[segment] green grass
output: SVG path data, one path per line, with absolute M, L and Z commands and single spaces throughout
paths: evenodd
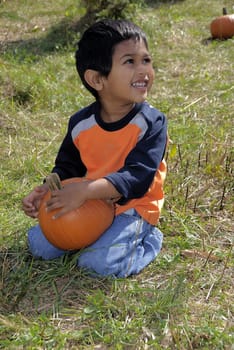
M 234 342 L 233 299 L 233 163 L 234 40 L 214 41 L 210 39 L 209 22 L 223 11 L 219 0 L 150 1 L 144 11 L 139 11 L 134 20 L 146 30 L 155 64 L 156 80 L 149 101 L 167 115 L 171 142 L 167 155 L 168 173 L 165 189 L 166 200 L 159 226 L 165 236 L 163 249 L 159 257 L 139 275 L 126 279 L 91 278 L 75 267 L 76 256 L 67 256 L 52 262 L 34 261 L 27 251 L 27 229 L 35 223 L 21 212 L 21 199 L 51 171 L 58 148 L 66 130 L 68 118 L 75 111 L 91 102 L 92 98 L 82 86 L 77 76 L 74 61 L 75 44 L 80 32 L 75 33 L 76 23 L 85 12 L 75 0 L 63 1 L 25 1 L 7 0 L 0 3 L 0 145 L 0 349 L 178 349 L 231 350 Z M 225 0 L 229 13 L 234 13 L 233 1 Z M 194 249 L 204 256 L 191 255 Z

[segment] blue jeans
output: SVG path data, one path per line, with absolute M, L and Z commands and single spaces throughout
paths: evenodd
M 112 224 L 101 236 L 98 240 L 86 248 L 80 251 L 77 262 L 78 266 L 85 269 L 102 276 L 125 277 L 138 273 L 151 262 L 155 259 L 161 249 L 163 239 L 163 235 L 160 230 L 148 223 L 142 218 L 138 214 L 133 208 L 126 212 L 116 216 Z M 29 230 L 28 239 L 29 249 L 35 258 L 41 258 L 47 260 L 56 258 L 64 255 L 66 251 L 56 248 L 46 239 L 38 225 Z

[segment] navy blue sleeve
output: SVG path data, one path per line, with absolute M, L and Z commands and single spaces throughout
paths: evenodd
M 83 177 L 86 172 L 86 168 L 81 159 L 80 154 L 78 150 L 75 146 L 72 139 L 71 135 L 72 125 L 72 118 L 70 120 L 67 133 L 61 145 L 57 156 L 55 161 L 55 165 L 52 171 L 58 174 L 61 180 L 62 180 L 74 177 Z
M 138 142 L 133 150 L 128 154 L 123 167 L 116 172 L 104 177 L 109 180 L 122 195 L 121 199 L 116 203 L 121 204 L 125 204 L 128 200 L 141 197 L 146 193 L 152 182 L 159 165 L 163 158 L 165 153 L 167 142 L 167 122 L 165 116 L 161 113 L 158 110 L 155 117 L 155 109 L 149 113 L 154 112 L 153 118 L 145 118 L 148 125 L 148 129 L 142 139 Z

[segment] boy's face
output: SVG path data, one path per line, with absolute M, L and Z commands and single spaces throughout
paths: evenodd
M 116 45 L 114 51 L 112 59 L 112 67 L 111 71 L 107 77 L 103 77 L 103 89 L 100 94 L 102 99 L 108 99 L 109 101 L 113 100 L 113 104 L 119 103 L 121 104 L 136 103 L 143 102 L 147 97 L 149 91 L 153 83 L 154 77 L 154 71 L 152 64 L 151 57 L 147 49 L 143 40 L 137 41 L 130 39 L 131 40 L 126 40 Z

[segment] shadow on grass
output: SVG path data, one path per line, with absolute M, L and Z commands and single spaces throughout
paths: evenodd
M 13 312 L 19 312 L 26 316 L 41 313 L 47 313 L 51 314 L 54 309 L 58 310 L 61 306 L 67 308 L 76 306 L 76 309 L 82 308 L 88 298 L 98 291 L 105 294 L 110 290 L 113 282 L 110 278 L 92 277 L 83 270 L 77 268 L 76 263 L 77 255 L 65 255 L 64 257 L 49 261 L 34 260 L 26 248 L 20 252 L 10 250 L 4 251 L 0 251 L 0 271 L 1 277 L 0 300 L 0 315 L 6 315 Z
M 58 51 L 65 50 L 72 46 L 74 48 L 79 38 L 81 33 L 89 26 L 92 21 L 92 17 L 88 14 L 79 19 L 70 19 L 66 18 L 62 19 L 59 23 L 51 27 L 47 34 L 43 36 L 36 38 L 32 38 L 25 40 L 8 41 L 4 41 L 0 42 L 0 54 L 9 54 L 14 56 L 14 58 L 19 58 L 19 61 L 23 61 L 25 59 L 35 61 L 37 61 L 41 55 L 42 56 L 50 54 Z
M 167 4 L 171 5 L 181 2 L 181 3 L 185 1 L 186 0 L 145 0 L 146 5 L 151 7 L 153 8 L 157 8 L 161 6 L 162 5 Z
M 80 36 L 83 32 L 91 23 L 95 21 L 96 13 L 86 13 L 83 17 L 79 18 L 66 18 L 62 19 L 59 23 L 51 27 L 46 35 L 36 38 L 25 39 L 13 41 L 4 41 L 0 42 L 0 54 L 9 54 L 14 56 L 14 58 L 18 58 L 19 62 L 27 59 L 27 61 L 37 61 L 39 57 L 63 50 L 66 50 L 72 47 L 73 51 Z M 182 2 L 185 0 L 165 0 L 161 1 L 157 0 L 146 0 L 146 6 L 154 8 L 161 6 L 165 3 L 173 5 L 178 2 Z
M 117 279 L 100 277 L 92 277 L 82 269 L 78 269 L 76 265 L 77 258 L 79 253 L 73 254 L 68 254 L 60 258 L 48 261 L 34 260 L 26 248 L 22 249 L 9 249 L 5 251 L 0 251 L 0 273 L 1 277 L 0 300 L 0 315 L 5 316 L 14 313 L 19 313 L 26 317 L 34 315 L 43 314 L 51 315 L 55 313 L 62 314 L 67 310 L 75 310 L 83 315 L 84 308 L 88 308 L 87 313 L 96 311 L 106 313 L 110 308 L 114 313 L 125 312 L 125 302 L 129 303 L 129 308 L 134 310 L 135 306 L 134 298 L 147 306 L 147 310 L 153 308 L 162 318 L 166 317 L 167 313 L 177 307 L 181 308 L 186 298 L 186 271 L 166 275 L 163 269 L 163 288 L 160 287 L 162 283 L 162 277 L 160 273 L 156 274 L 155 273 L 153 264 L 144 274 L 126 279 Z M 152 288 L 152 276 L 154 276 L 154 283 Z M 155 288 L 158 283 L 159 287 Z M 150 276 L 148 284 L 148 276 Z M 129 296 L 132 301 L 129 301 Z
M 212 43 L 216 43 L 217 44 L 221 43 L 230 39 L 233 39 L 231 38 L 226 39 L 222 38 L 214 38 L 210 36 L 210 37 L 205 38 L 201 40 L 201 44 L 206 46 Z

